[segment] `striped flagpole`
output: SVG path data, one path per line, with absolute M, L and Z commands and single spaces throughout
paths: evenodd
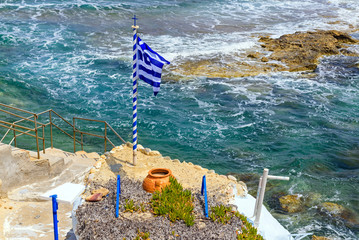
M 136 21 L 137 19 L 135 14 L 134 16 L 134 25 L 132 26 L 133 32 L 133 76 L 132 74 L 133 82 L 133 165 L 137 165 L 137 140 L 138 142 L 137 135 L 137 98 L 138 92 L 137 88 L 138 84 L 138 77 L 137 50 L 137 32 L 138 26 L 136 25 Z

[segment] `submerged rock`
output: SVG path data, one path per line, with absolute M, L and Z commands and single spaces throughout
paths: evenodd
M 343 222 L 350 229 L 358 231 L 359 229 L 359 217 L 354 213 L 350 210 L 341 205 L 334 203 L 328 202 L 324 202 L 319 206 L 318 210 L 321 214 L 326 215 L 332 217 L 336 220 Z
M 344 50 L 345 44 L 354 44 L 359 42 L 349 35 L 340 31 L 332 30 L 326 31 L 320 30 L 316 31 L 302 32 L 297 32 L 293 34 L 287 34 L 275 39 L 268 37 L 261 37 L 259 41 L 264 43 L 261 47 L 273 52 L 268 59 L 284 62 L 288 66 L 288 71 L 294 71 L 315 70 L 318 64 L 318 60 L 321 56 L 328 55 L 342 54 L 347 55 L 353 55 L 355 54 L 345 49 Z
M 284 192 L 273 192 L 269 197 L 266 201 L 269 207 L 274 210 L 281 212 L 283 212 L 279 199 L 284 196 L 286 196 L 286 193 Z
M 316 193 L 312 192 L 314 193 L 310 193 L 305 196 L 304 197 L 304 203 L 305 207 L 309 207 L 308 208 L 316 206 L 319 204 L 320 204 L 322 196 L 320 195 L 322 194 Z
M 304 209 L 302 197 L 296 194 L 297 195 L 288 195 L 280 197 L 279 200 L 282 210 L 289 213 L 295 213 L 300 212 Z
M 331 239 L 326 237 L 313 235 L 312 238 L 312 240 L 331 240 Z
M 325 202 L 321 204 L 319 210 L 321 213 L 330 214 L 330 215 L 339 216 L 341 214 L 342 214 L 345 209 L 344 207 L 338 204 L 329 202 Z

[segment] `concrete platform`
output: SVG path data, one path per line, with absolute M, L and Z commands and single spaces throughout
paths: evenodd
M 52 205 L 51 201 L 47 201 L 43 202 L 20 202 L 16 204 L 10 203 L 13 206 L 11 210 L 7 209 L 7 215 L 4 220 L 3 225 L 3 238 L 0 239 L 9 240 L 47 240 L 54 239 L 52 212 Z M 71 238 L 69 233 L 72 227 L 72 222 L 71 215 L 72 205 L 59 203 L 58 219 L 59 221 L 59 238 L 63 240 Z
M 262 206 L 262 210 L 258 229 L 260 234 L 267 240 L 293 240 L 289 231 L 284 228 L 270 213 L 265 206 Z M 254 222 L 254 218 L 252 218 L 254 211 L 256 199 L 248 193 L 245 197 L 237 196 L 236 195 L 234 204 L 238 207 L 238 211 Z
M 4 180 L 11 180 L 7 194 L 7 198 L 0 199 L 0 240 L 46 240 L 53 239 L 52 203 L 43 199 L 41 195 L 61 185 L 72 183 L 85 185 L 85 178 L 100 156 L 96 153 L 87 153 L 82 151 L 74 153 L 65 152 L 58 149 L 46 149 L 46 154 L 41 154 L 41 158 L 37 159 L 37 153 L 16 148 L 6 145 L 0 145 L 3 154 L 0 157 L 2 164 L 11 170 L 1 177 L 8 177 Z M 59 238 L 68 240 L 73 239 L 73 234 L 71 234 L 72 222 L 71 216 L 72 204 L 59 201 L 59 209 L 58 213 L 59 227 Z M 17 172 L 24 174 L 19 178 L 17 178 Z M 25 179 L 27 175 L 32 179 Z M 26 168 L 31 167 L 30 172 Z M 21 170 L 25 168 L 25 172 Z

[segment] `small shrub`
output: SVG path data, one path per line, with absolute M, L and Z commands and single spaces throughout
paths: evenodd
M 211 212 L 209 215 L 209 216 L 212 220 L 212 221 L 216 222 L 216 221 L 221 223 L 223 224 L 227 224 L 232 218 L 234 214 L 230 207 L 226 207 L 223 205 L 218 205 L 220 206 L 211 207 Z
M 238 211 L 237 210 L 236 214 L 241 220 L 243 224 L 241 230 L 243 232 L 237 232 L 237 240 L 264 240 L 264 238 L 260 235 L 258 233 L 257 228 L 252 225 L 248 220 L 247 217 L 244 216 L 238 213 Z
M 192 200 L 192 193 L 188 190 L 184 190 L 180 183 L 174 178 L 170 176 L 170 185 L 169 185 L 162 189 L 162 193 L 157 191 L 152 195 L 151 204 L 154 214 L 159 216 L 163 215 L 167 215 L 170 221 L 174 222 L 177 220 L 183 220 L 188 227 L 194 225 L 194 216 L 193 212 L 194 206 Z
M 125 202 L 124 209 L 125 207 L 125 212 L 136 212 L 141 208 L 137 205 L 136 205 L 132 199 L 130 200 L 126 199 Z
M 237 231 L 237 240 L 263 240 L 262 236 L 258 234 L 257 228 L 256 228 L 250 223 L 246 217 L 242 215 L 237 211 L 232 211 L 230 207 L 226 207 L 223 205 L 217 205 L 219 206 L 211 207 L 211 212 L 209 216 L 212 220 L 212 221 L 217 222 L 224 224 L 225 224 L 229 223 L 232 218 L 235 217 L 239 218 L 242 222 L 242 229 Z
M 135 239 L 133 240 L 150 240 L 150 233 L 148 232 L 140 232 L 140 230 L 138 230 L 138 233 Z
M 140 206 L 140 210 L 141 212 L 145 212 L 146 211 L 146 207 L 144 203 L 141 203 Z

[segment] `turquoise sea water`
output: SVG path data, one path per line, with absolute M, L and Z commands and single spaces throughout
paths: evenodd
M 131 141 L 132 107 L 132 85 L 131 81 L 132 35 L 131 27 L 133 14 L 137 14 L 142 39 L 174 65 L 181 60 L 197 60 L 215 57 L 235 62 L 237 54 L 252 49 L 261 50 L 257 41 L 259 35 L 279 36 L 283 34 L 316 29 L 329 29 L 346 30 L 359 28 L 359 2 L 351 0 L 271 0 L 154 1 L 137 0 L 133 1 L 78 1 L 74 0 L 24 1 L 0 1 L 0 102 L 37 112 L 51 108 L 70 119 L 73 115 L 106 120 L 127 140 Z M 341 204 L 359 216 L 359 70 L 355 65 L 359 61 L 357 57 L 334 56 L 324 58 L 314 74 L 290 73 L 285 72 L 259 76 L 229 79 L 197 77 L 184 81 L 175 81 L 165 72 L 160 93 L 155 98 L 150 87 L 141 82 L 139 88 L 139 143 L 149 148 L 158 150 L 164 155 L 198 164 L 222 174 L 251 172 L 260 173 L 264 167 L 269 168 L 271 174 L 290 176 L 291 182 L 275 183 L 276 187 L 267 193 L 267 199 L 275 190 L 306 195 L 319 192 L 321 202 L 329 201 Z M 358 239 L 358 231 L 347 227 L 340 221 L 331 220 L 318 214 L 315 206 L 302 214 L 286 215 L 273 212 L 280 222 L 293 233 L 302 232 L 311 232 L 340 239 Z M 59 133 L 55 146 L 71 150 L 71 141 Z M 90 150 L 101 151 L 101 143 L 87 137 Z M 97 130 L 99 125 L 87 125 L 86 130 Z M 359 34 L 354 32 L 352 36 L 359 39 Z M 359 52 L 358 46 L 350 50 Z M 23 143 L 23 148 L 31 146 Z

